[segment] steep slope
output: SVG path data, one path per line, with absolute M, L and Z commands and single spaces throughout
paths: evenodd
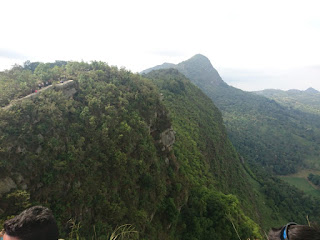
M 242 194 L 248 188 L 244 174 L 244 170 L 237 153 L 228 138 L 222 119 L 221 113 L 207 96 L 180 73 L 176 70 L 171 69 L 165 70 L 154 71 L 144 76 L 151 79 L 158 86 L 162 94 L 164 103 L 170 114 L 176 134 L 177 141 L 174 146 L 175 156 L 180 158 L 181 148 L 190 153 L 186 156 L 181 156 L 181 158 L 190 159 L 187 161 L 183 161 L 183 171 L 186 171 L 196 182 L 203 181 L 202 185 L 214 184 L 218 188 L 226 193 L 235 193 Z M 202 173 L 200 179 L 198 175 L 199 170 Z M 194 158 L 189 156 L 196 153 Z M 205 165 L 199 165 L 199 163 L 205 163 Z M 206 180 L 206 176 L 211 176 Z M 199 167 L 205 167 L 200 170 Z M 211 182 L 213 178 L 215 182 Z
M 302 223 L 306 222 L 305 216 L 307 215 L 315 221 L 319 215 L 317 212 L 317 200 L 313 199 L 297 189 L 291 187 L 258 167 L 252 166 L 254 171 L 245 163 L 239 166 L 239 158 L 226 139 L 224 130 L 217 130 L 216 127 L 222 125 L 221 115 L 214 106 L 196 87 L 192 87 L 184 77 L 178 75 L 174 69 L 159 71 L 152 71 L 145 75 L 153 79 L 160 88 L 162 93 L 165 104 L 172 114 L 172 122 L 174 127 L 184 134 L 185 141 L 179 144 L 177 136 L 177 145 L 179 145 L 176 155 L 179 156 L 179 149 L 193 149 L 198 145 L 198 152 L 197 159 L 202 158 L 213 166 L 210 170 L 214 173 L 214 178 L 219 180 L 217 187 L 221 189 L 220 182 L 225 182 L 230 184 L 226 190 L 236 194 L 242 203 L 253 210 L 250 214 L 247 208 L 243 208 L 267 231 L 270 227 L 283 224 L 283 222 L 292 221 L 296 221 Z M 214 148 L 208 151 L 204 146 L 217 146 L 207 139 L 212 139 L 218 142 L 227 142 L 224 146 L 222 151 L 215 152 Z M 216 119 L 214 123 L 205 121 L 206 115 L 216 116 L 211 118 Z M 187 154 L 192 158 L 186 162 L 193 164 L 194 154 Z M 185 169 L 197 169 L 197 165 L 191 167 Z M 243 177 L 243 166 L 246 170 L 246 175 Z M 201 128 L 196 130 L 191 126 L 198 126 Z M 224 138 L 216 138 L 222 134 Z M 192 112 L 192 118 L 188 117 Z M 224 129 L 223 126 L 218 129 Z M 189 100 L 187 96 L 191 97 Z M 207 176 L 203 174 L 200 176 Z
M 282 106 L 273 100 L 234 88 L 224 83 L 219 75 L 205 56 L 197 55 L 190 59 L 178 64 L 173 67 L 184 74 L 209 96 L 222 112 L 227 129 L 232 142 L 241 155 L 247 160 L 258 163 L 270 170 L 278 174 L 286 174 L 296 172 L 299 167 L 304 167 L 307 163 L 304 159 L 313 159 L 319 157 L 320 150 L 319 146 L 320 140 L 320 118 L 316 116 L 296 110 L 291 110 L 286 107 Z M 317 166 L 309 161 L 307 167 L 315 167 Z M 148 69 L 147 72 L 153 69 Z
M 149 76 L 153 82 L 124 70 L 120 70 L 100 62 L 86 63 L 69 62 L 65 65 L 43 69 L 44 64 L 39 64 L 33 72 L 27 68 L 16 68 L 5 73 L 6 86 L 11 87 L 17 84 L 17 79 L 11 76 L 27 76 L 24 86 L 39 81 L 46 81 L 47 76 L 58 78 L 65 76 L 75 82 L 76 92 L 73 96 L 54 88 L 39 93 L 36 98 L 28 98 L 18 101 L 9 108 L 0 108 L 0 209 L 1 220 L 17 213 L 31 204 L 44 204 L 52 209 L 57 219 L 63 238 L 69 231 L 70 223 L 81 224 L 79 232 L 83 237 L 91 238 L 94 234 L 98 237 L 103 237 L 118 225 L 132 223 L 143 239 L 239 239 L 232 225 L 234 224 L 242 238 L 259 237 L 258 226 L 244 214 L 242 207 L 251 203 L 252 194 L 246 194 L 250 187 L 237 155 L 227 138 L 220 113 L 203 93 L 177 72 Z M 22 95 L 17 91 L 11 100 Z M 37 76 L 38 69 L 42 67 L 42 74 Z M 50 75 L 53 71 L 60 74 Z M 161 89 L 161 95 L 155 84 Z M 236 195 L 225 195 L 230 192 Z M 179 101 L 174 101 L 176 95 Z
M 237 154 L 227 136 L 220 111 L 216 108 L 212 102 L 200 89 L 195 86 L 183 75 L 175 69 L 151 71 L 150 73 L 144 76 L 151 79 L 158 86 L 161 92 L 164 104 L 167 108 L 172 119 L 173 128 L 176 132 L 176 141 L 173 147 L 174 153 L 180 166 L 180 171 L 186 174 L 187 178 L 190 182 L 192 189 L 191 193 L 185 206 L 181 210 L 182 218 L 189 219 L 187 223 L 183 224 L 182 239 L 191 239 L 195 238 L 204 239 L 223 239 L 232 237 L 218 233 L 218 229 L 225 225 L 230 228 L 230 219 L 235 219 L 229 208 L 223 211 L 227 212 L 221 215 L 219 208 L 226 208 L 222 205 L 217 208 L 214 207 L 219 199 L 229 205 L 233 202 L 236 206 L 240 206 L 238 200 L 233 196 L 225 196 L 217 190 L 221 190 L 225 193 L 234 194 L 240 199 L 242 208 L 258 220 L 259 211 L 255 207 L 254 195 L 251 191 L 252 185 L 248 182 L 248 178 Z M 245 223 L 242 228 L 238 225 L 240 231 L 244 231 L 241 235 L 246 236 L 244 227 L 251 224 L 248 218 L 244 217 Z M 229 228 L 228 234 L 233 231 Z M 202 208 L 206 209 L 198 212 Z M 239 212 L 234 214 L 239 216 Z
M 253 93 L 264 96 L 270 99 L 272 99 L 281 104 L 291 109 L 295 109 L 303 112 L 320 115 L 320 92 L 312 88 L 308 88 L 308 89 L 304 91 L 294 90 L 290 90 L 286 91 L 269 89 L 268 90 L 258 91 Z

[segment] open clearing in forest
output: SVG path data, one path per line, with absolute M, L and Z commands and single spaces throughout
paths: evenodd
M 280 178 L 290 184 L 294 186 L 308 194 L 313 195 L 311 196 L 316 196 L 320 197 L 320 189 L 316 186 L 311 183 L 307 178 L 310 173 L 320 175 L 320 171 L 304 169 L 295 174 L 285 176 L 281 176 Z

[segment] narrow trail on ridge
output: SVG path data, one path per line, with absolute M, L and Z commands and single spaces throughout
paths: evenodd
M 37 91 L 37 92 L 32 93 L 21 98 L 12 100 L 7 106 L 2 107 L 3 110 L 6 110 L 13 106 L 15 104 L 26 99 L 32 98 L 38 95 L 38 94 L 51 88 L 59 87 L 65 85 L 66 85 L 71 82 L 73 82 L 73 80 L 67 80 L 69 81 L 65 81 L 65 82 L 53 85 L 50 85 L 42 88 L 38 90 Z

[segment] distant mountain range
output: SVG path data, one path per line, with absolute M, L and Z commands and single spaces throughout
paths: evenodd
M 252 91 L 258 94 L 264 95 L 281 93 L 298 94 L 298 93 L 303 94 L 316 94 L 320 92 L 317 90 L 311 87 L 307 89 L 303 91 L 304 90 L 292 89 L 285 91 L 286 90 L 273 89 L 267 89 L 259 91 Z
M 259 91 L 253 92 L 259 95 L 264 96 L 270 99 L 272 99 L 285 106 L 291 109 L 295 109 L 306 112 L 316 114 L 320 114 L 320 92 L 313 88 L 308 88 L 307 90 L 303 91 L 293 89 L 286 91 L 270 89 Z

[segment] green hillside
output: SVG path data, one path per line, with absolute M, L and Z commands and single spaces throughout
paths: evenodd
M 306 160 L 317 158 L 319 161 L 320 150 L 319 146 L 320 142 L 320 116 L 296 110 L 292 110 L 280 104 L 273 100 L 229 86 L 224 82 L 206 57 L 201 55 L 196 55 L 190 59 L 174 66 L 174 68 L 180 71 L 212 99 L 216 106 L 221 110 L 231 141 L 241 155 L 248 161 L 258 163 L 268 170 L 278 174 L 287 174 L 296 172 L 299 167 L 306 167 L 313 168 L 317 166 L 312 162 Z M 149 69 L 144 72 L 152 71 Z
M 230 87 L 222 81 L 219 75 L 212 67 L 210 63 L 205 57 L 198 55 L 173 67 L 188 76 L 192 82 L 196 82 L 199 86 L 216 103 L 215 99 L 222 105 L 218 105 L 222 110 L 222 115 L 226 123 L 227 129 L 236 148 L 241 154 L 240 158 L 243 166 L 246 170 L 246 176 L 252 188 L 243 194 L 254 195 L 254 204 L 248 207 L 252 209 L 259 209 L 252 217 L 266 229 L 291 221 L 306 223 L 306 216 L 311 217 L 312 221 L 319 221 L 316 211 L 318 200 L 298 189 L 289 185 L 273 175 L 272 171 L 282 174 L 297 171 L 299 166 L 305 166 L 306 162 L 301 159 L 296 149 L 302 149 L 309 144 L 309 152 L 303 149 L 302 153 L 306 156 L 316 154 L 314 151 L 317 147 L 310 135 L 303 131 L 303 124 L 315 124 L 311 115 L 295 116 L 296 112 L 290 112 L 284 107 L 271 100 Z M 149 69 L 142 73 L 146 76 L 159 73 Z M 172 103 L 178 102 L 178 97 L 173 97 Z M 193 69 L 194 65 L 201 69 Z M 207 92 L 214 91 L 211 96 Z M 297 129 L 291 129 L 287 126 L 295 127 Z M 162 69 L 160 64 L 156 69 Z M 299 132 L 303 136 L 296 136 Z M 183 105 L 178 108 L 183 109 Z M 191 77 L 197 78 L 192 80 Z
M 220 165 L 213 168 L 213 172 L 218 173 L 221 169 L 225 174 L 227 179 L 231 179 L 229 189 L 235 193 L 243 204 L 246 212 L 266 230 L 273 226 L 276 226 L 288 221 L 306 222 L 306 215 L 309 215 L 313 220 L 317 220 L 317 213 L 313 211 L 316 209 L 317 201 L 306 195 L 301 191 L 286 184 L 262 169 L 259 165 L 254 164 L 250 168 L 246 163 L 237 165 L 242 161 L 238 160 L 234 163 L 227 161 L 219 161 Z M 196 87 L 191 85 L 189 81 L 181 76 L 173 69 L 158 71 L 152 71 L 144 76 L 154 79 L 157 85 L 161 87 L 161 91 L 163 94 L 163 100 L 168 109 L 173 109 L 169 112 L 172 114 L 173 124 L 178 129 L 184 126 L 185 130 L 183 132 L 195 135 L 191 138 L 196 140 L 197 145 L 211 146 L 206 136 L 210 134 L 213 136 L 209 139 L 216 139 L 217 133 L 226 134 L 222 130 L 216 131 L 216 125 L 206 125 L 204 121 L 205 118 L 203 114 L 211 113 L 216 119 L 220 119 L 218 125 L 222 125 L 221 115 L 205 95 Z M 227 140 L 223 145 L 227 145 L 230 150 L 218 154 L 229 156 L 226 159 L 234 158 L 239 159 L 238 154 L 234 154 L 233 146 L 230 149 L 230 144 Z M 184 80 L 185 84 L 179 83 L 174 84 L 174 74 Z M 212 157 L 216 155 L 215 150 L 205 156 L 208 162 L 212 161 Z M 199 129 L 203 135 L 198 132 L 191 131 L 190 126 L 200 126 L 204 129 Z M 185 142 L 183 145 L 189 147 L 190 142 Z M 193 117 L 186 118 L 191 112 Z M 198 104 L 201 102 L 206 102 L 206 104 Z M 163 83 L 163 78 L 168 80 Z M 218 129 L 224 129 L 223 126 Z M 189 139 L 184 136 L 183 139 Z M 193 97 L 188 100 L 189 96 Z M 222 178 L 220 181 L 225 182 Z M 232 165 L 230 170 L 230 163 Z
M 319 115 L 320 113 L 320 92 L 312 88 L 310 88 L 304 91 L 294 90 L 283 91 L 281 90 L 276 90 L 270 89 L 261 91 L 253 92 L 259 95 L 261 95 L 274 100 L 279 103 L 291 109 L 296 109 L 305 112 Z
M 208 98 L 179 73 L 173 72 L 150 75 L 151 80 L 125 70 L 112 67 L 100 62 L 85 63 L 71 62 L 64 64 L 37 64 L 35 68 L 30 68 L 30 63 L 23 67 L 17 66 L 0 74 L 2 107 L 0 111 L 0 170 L 1 176 L 0 195 L 0 217 L 1 221 L 31 205 L 42 204 L 51 208 L 56 216 L 62 237 L 67 237 L 70 232 L 70 226 L 82 226 L 77 230 L 81 237 L 103 239 L 118 226 L 129 223 L 138 231 L 140 239 L 238 239 L 237 233 L 244 239 L 251 237 L 260 237 L 259 228 L 247 215 L 257 216 L 256 209 L 247 207 L 254 204 L 254 195 L 250 193 L 250 184 L 237 154 L 228 139 L 222 123 L 221 114 Z M 55 87 L 45 89 L 29 97 L 29 89 L 49 80 Z M 72 84 L 67 87 L 58 83 L 62 79 L 72 79 Z M 15 100 L 26 97 L 19 101 Z
M 188 223 L 183 225 L 185 229 L 192 229 L 192 233 L 183 231 L 183 239 L 191 239 L 195 238 L 204 239 L 225 239 L 223 235 L 218 236 L 215 228 L 219 228 L 222 226 L 215 226 L 216 222 L 229 225 L 229 215 L 210 216 L 207 211 L 215 212 L 212 205 L 218 196 L 217 189 L 221 190 L 225 193 L 231 193 L 236 195 L 241 202 L 240 206 L 252 215 L 258 214 L 255 207 L 254 196 L 250 191 L 251 187 L 243 167 L 240 162 L 238 155 L 228 139 L 220 111 L 216 108 L 212 102 L 200 89 L 196 87 L 177 70 L 170 69 L 164 70 L 154 71 L 144 76 L 151 79 L 159 88 L 165 105 L 169 111 L 173 126 L 176 132 L 176 141 L 173 147 L 174 153 L 180 163 L 180 171 L 186 174 L 191 181 L 190 183 L 193 189 L 192 194 L 188 200 L 186 207 L 182 207 L 182 215 L 188 219 Z M 235 196 L 227 195 L 230 199 L 228 205 L 232 203 L 238 205 L 239 203 Z M 205 208 L 203 214 L 196 213 L 192 208 L 195 206 L 201 208 Z M 206 230 L 199 228 L 201 225 L 205 226 Z M 204 202 L 204 205 L 199 205 L 200 202 Z
M 124 224 L 131 224 L 138 233 L 131 239 L 182 239 L 186 240 L 233 239 L 261 238 L 262 230 L 267 231 L 272 226 L 277 226 L 289 221 L 306 223 L 306 214 L 314 222 L 320 216 L 316 200 L 267 173 L 254 163 L 250 166 L 236 151 L 228 138 L 221 113 L 209 98 L 183 75 L 175 69 L 154 71 L 143 76 L 99 62 L 57 62 L 53 63 L 31 63 L 15 67 L 0 74 L 0 92 L 2 107 L 0 111 L 0 222 L 31 205 L 41 204 L 51 208 L 58 222 L 62 238 L 77 238 L 77 234 L 86 239 L 106 239 L 115 228 Z M 30 90 L 48 81 L 53 84 L 30 94 Z

